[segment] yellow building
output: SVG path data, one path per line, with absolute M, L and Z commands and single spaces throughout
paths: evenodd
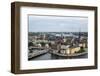
M 84 47 L 85 48 L 86 47 L 86 43 L 80 43 L 79 45 L 80 47 Z
M 70 54 L 74 54 L 74 53 L 79 51 L 80 49 L 80 47 L 71 47 L 70 49 L 69 47 Z

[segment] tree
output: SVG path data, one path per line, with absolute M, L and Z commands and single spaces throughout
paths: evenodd
M 45 45 L 45 42 L 41 42 L 42 47 L 46 46 Z
M 34 43 L 30 42 L 29 41 L 28 46 L 33 46 L 33 44 Z

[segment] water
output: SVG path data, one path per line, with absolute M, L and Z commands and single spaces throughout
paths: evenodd
M 46 54 L 41 55 L 37 57 L 30 59 L 33 60 L 50 60 L 63 59 L 67 59 L 69 58 L 57 56 L 50 53 L 46 53 Z M 84 58 L 88 58 L 88 54 L 87 54 L 83 56 L 80 56 L 72 58 L 70 59 L 75 59 Z

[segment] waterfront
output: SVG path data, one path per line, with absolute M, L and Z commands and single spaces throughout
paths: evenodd
M 66 57 L 61 57 L 56 55 L 54 55 L 50 53 L 45 53 L 45 54 L 32 58 L 30 60 L 55 60 L 55 59 L 69 59 L 69 58 Z M 79 59 L 80 58 L 82 59 L 82 58 L 87 58 L 88 57 L 88 54 L 86 54 L 82 56 L 74 57 L 74 58 L 72 58 L 72 59 Z M 71 58 L 70 59 L 71 59 Z

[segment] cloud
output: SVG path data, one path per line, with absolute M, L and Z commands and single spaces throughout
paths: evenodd
M 80 29 L 82 32 L 87 32 L 88 30 L 88 18 L 86 17 L 61 17 L 47 16 L 38 16 L 30 15 L 29 18 L 29 32 L 79 32 Z

